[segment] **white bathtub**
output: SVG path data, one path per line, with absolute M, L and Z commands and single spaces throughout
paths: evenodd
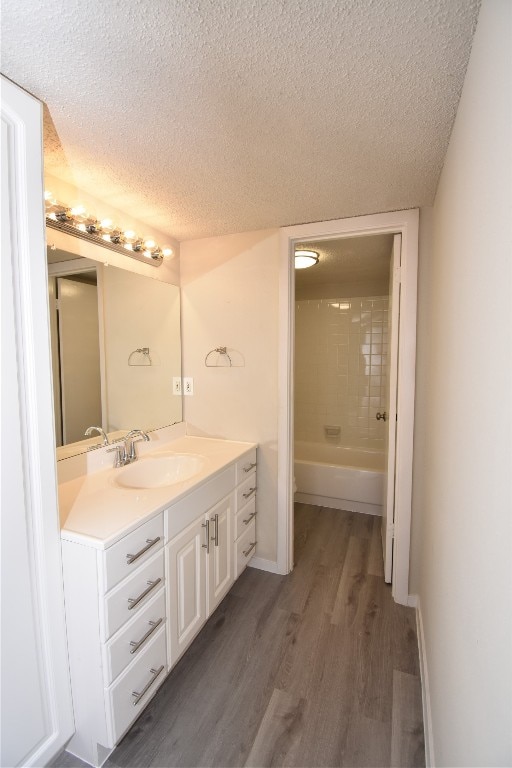
M 295 496 L 296 501 L 345 510 L 377 515 L 382 515 L 382 502 L 384 483 L 385 456 L 383 452 L 368 450 L 358 450 L 339 446 L 296 441 L 294 469 L 297 489 Z

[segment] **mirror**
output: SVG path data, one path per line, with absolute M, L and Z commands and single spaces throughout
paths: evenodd
M 182 421 L 182 397 L 173 394 L 173 378 L 181 378 L 180 292 L 178 286 L 136 273 L 132 270 L 113 266 L 63 250 L 48 247 L 48 271 L 55 423 L 58 460 L 83 452 L 102 444 L 102 437 L 96 431 L 89 437 L 84 434 L 89 426 L 100 426 L 112 440 L 135 428 L 148 431 Z

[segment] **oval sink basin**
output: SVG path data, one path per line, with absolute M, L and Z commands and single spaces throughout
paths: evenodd
M 158 456 L 149 456 L 138 460 L 133 464 L 117 472 L 114 476 L 114 483 L 122 488 L 139 489 L 166 487 L 189 479 L 200 472 L 204 465 L 204 459 L 200 456 L 189 454 L 167 454 Z

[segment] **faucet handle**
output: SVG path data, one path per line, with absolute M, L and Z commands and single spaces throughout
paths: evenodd
M 106 452 L 116 452 L 114 463 L 114 468 L 122 467 L 126 464 L 127 456 L 126 451 L 126 447 L 124 442 L 120 442 L 115 444 L 112 448 L 108 448 Z
M 125 436 L 126 450 L 126 457 L 127 463 L 135 461 L 137 457 L 135 449 L 135 443 L 141 440 L 148 441 L 150 440 L 149 435 L 144 431 L 140 429 L 133 429 Z

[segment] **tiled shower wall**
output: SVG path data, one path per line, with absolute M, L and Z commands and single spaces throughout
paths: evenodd
M 388 296 L 303 300 L 296 302 L 295 375 L 295 440 L 328 443 L 357 448 L 384 449 L 385 424 L 376 420 L 376 412 L 385 410 L 387 380 L 388 330 Z M 325 426 L 340 426 L 339 437 L 326 436 Z

